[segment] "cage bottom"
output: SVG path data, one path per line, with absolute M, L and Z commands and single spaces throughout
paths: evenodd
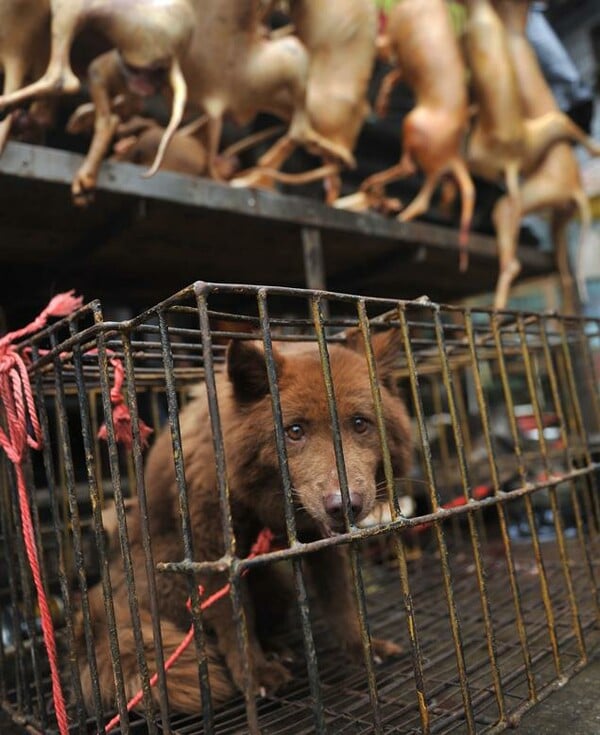
M 574 595 L 570 601 L 565 589 L 567 579 L 554 542 L 542 543 L 542 553 L 557 644 L 554 655 L 550 642 L 548 618 L 541 587 L 541 576 L 528 543 L 512 545 L 523 621 L 531 660 L 529 682 L 517 631 L 515 606 L 511 592 L 504 550 L 499 540 L 486 540 L 482 553 L 487 581 L 487 596 L 494 632 L 497 669 L 507 714 L 531 700 L 529 689 L 533 680 L 537 694 L 557 680 L 572 674 L 584 659 L 574 620 L 579 622 L 588 656 L 599 646 L 597 586 L 591 583 L 600 572 L 600 539 L 594 534 L 584 550 L 577 539 L 567 542 L 568 568 Z M 421 655 L 420 659 L 432 733 L 465 733 L 464 705 L 439 556 L 431 547 L 418 559 L 409 562 L 409 575 Z M 415 678 L 397 565 L 393 560 L 364 564 L 364 581 L 371 635 L 403 643 L 405 654 L 375 666 L 381 729 L 383 733 L 413 735 L 422 731 L 414 684 Z M 451 549 L 450 562 L 454 600 L 459 621 L 469 695 L 477 731 L 484 733 L 497 727 L 499 714 L 472 548 L 462 543 Z M 350 664 L 337 648 L 323 619 L 315 615 L 313 629 L 317 652 L 324 717 L 330 731 L 340 735 L 360 735 L 373 732 L 374 714 L 363 667 Z M 306 671 L 299 626 L 286 643 L 298 653 L 292 668 L 294 679 L 283 691 L 257 702 L 259 722 L 263 735 L 311 735 L 315 732 L 314 707 Z M 216 713 L 214 732 L 218 735 L 241 735 L 248 732 L 244 704 L 241 696 Z M 202 716 L 175 715 L 171 716 L 170 731 L 177 735 L 204 735 Z M 132 712 L 130 730 L 135 735 L 144 735 L 149 729 L 143 717 Z M 14 690 L 5 701 L 12 712 L 20 710 Z M 31 724 L 48 733 L 57 732 L 30 719 Z M 85 726 L 88 732 L 97 732 L 96 722 L 89 720 Z M 157 716 L 156 725 L 159 733 L 168 732 Z M 43 681 L 45 699 L 49 698 L 50 682 Z M 30 683 L 30 698 L 35 701 L 35 687 Z M 73 725 L 71 732 L 81 732 L 79 725 Z

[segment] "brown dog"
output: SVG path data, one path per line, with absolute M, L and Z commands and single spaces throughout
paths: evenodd
M 283 491 L 274 437 L 273 419 L 264 354 L 254 342 L 232 341 L 227 352 L 227 373 L 216 377 L 237 556 L 245 557 L 261 528 L 268 527 L 277 535 L 285 533 Z M 331 434 L 331 423 L 317 347 L 296 345 L 274 351 L 299 539 L 306 542 L 344 529 L 342 498 Z M 329 350 L 353 520 L 358 523 L 374 509 L 383 472 L 383 459 L 362 339 L 359 333 L 350 333 L 347 346 L 331 345 Z M 180 413 L 180 423 L 195 559 L 216 560 L 225 555 L 213 444 L 206 392 L 201 387 L 199 396 Z M 155 561 L 176 561 L 183 557 L 179 505 L 170 430 L 160 434 L 148 457 L 146 474 L 151 542 Z M 356 604 L 351 588 L 349 567 L 342 547 L 330 547 L 305 557 L 325 617 L 350 657 L 361 661 L 362 647 Z M 399 344 L 397 331 L 376 334 L 372 340 L 377 367 L 387 439 L 395 475 L 406 474 L 410 460 L 411 442 L 408 415 L 396 391 L 392 371 Z M 238 645 L 230 596 L 225 596 L 204 612 L 204 624 L 217 638 L 208 648 L 209 674 L 214 704 L 222 703 L 244 684 L 244 668 Z M 243 599 L 248 628 L 249 667 L 254 691 L 274 691 L 291 676 L 282 664 L 267 657 L 268 641 L 260 641 L 256 630 L 261 621 L 260 590 L 269 589 L 270 599 L 281 597 L 281 582 L 270 565 L 247 575 L 248 593 Z M 164 652 L 168 656 L 181 640 L 190 623 L 186 608 L 187 580 L 182 574 L 160 574 L 156 576 Z M 120 560 L 110 566 L 126 692 L 130 696 L 140 685 L 125 582 Z M 196 653 L 190 647 L 167 676 L 169 701 L 173 709 L 197 713 L 201 706 L 198 688 Z M 114 687 L 101 588 L 91 590 L 90 601 L 102 697 L 108 705 L 114 702 Z M 149 669 L 156 669 L 146 577 L 140 571 L 136 575 L 136 587 Z M 130 529 L 130 545 L 135 569 L 144 569 L 138 513 L 133 514 Z M 207 596 L 227 583 L 225 572 L 200 577 Z M 372 639 L 373 653 L 380 658 L 399 653 L 400 647 L 389 641 Z M 92 698 L 89 664 L 84 660 L 82 681 L 87 702 Z

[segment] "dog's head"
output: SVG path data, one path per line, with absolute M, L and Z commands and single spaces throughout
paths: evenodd
M 331 418 L 322 366 L 317 346 L 287 346 L 273 351 L 282 412 L 289 472 L 293 489 L 299 530 L 316 526 L 326 533 L 343 530 L 345 526 L 341 474 L 346 476 L 352 518 L 356 523 L 373 511 L 380 487 L 384 495 L 383 452 L 362 336 L 357 330 L 349 334 L 345 345 L 337 344 L 329 346 L 330 366 L 343 454 L 342 473 L 338 470 Z M 279 463 L 275 447 L 274 424 L 264 351 L 257 342 L 233 341 L 228 348 L 227 369 L 239 418 L 236 428 L 235 450 L 243 460 L 247 478 L 256 477 L 255 486 L 268 474 L 279 476 Z M 398 395 L 392 368 L 399 351 L 399 335 L 395 329 L 371 337 L 382 404 L 386 439 L 395 476 L 405 475 L 409 468 L 411 451 L 410 424 L 404 405 Z M 265 502 L 257 496 L 256 503 Z

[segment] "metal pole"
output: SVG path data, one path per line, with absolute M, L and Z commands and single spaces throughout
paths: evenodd
M 326 285 L 325 271 L 321 233 L 320 229 L 313 227 L 301 227 L 301 233 L 302 241 L 305 276 L 307 288 L 314 290 L 326 290 Z M 321 300 L 321 310 L 326 321 L 329 317 L 329 304 L 327 300 Z

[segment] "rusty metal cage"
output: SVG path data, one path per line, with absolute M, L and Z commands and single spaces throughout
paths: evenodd
M 26 469 L 44 575 L 62 651 L 62 679 L 69 693 L 72 733 L 102 732 L 111 715 L 97 695 L 91 712 L 84 707 L 74 640 L 78 614 L 89 632 L 93 623 L 86 602 L 92 585 L 102 585 L 108 620 L 121 733 L 154 733 L 493 733 L 515 724 L 522 713 L 580 669 L 599 646 L 600 506 L 598 487 L 600 427 L 600 320 L 521 312 L 494 312 L 438 306 L 425 299 L 407 302 L 310 291 L 199 282 L 132 320 L 109 323 L 96 301 L 20 345 L 31 356 L 30 373 L 44 435 L 43 453 L 32 453 Z M 150 536 L 142 521 L 145 564 L 136 574 L 188 576 L 203 710 L 193 715 L 172 711 L 160 676 L 153 702 L 144 651 L 160 644 L 160 624 L 153 618 L 154 641 L 142 641 L 127 525 L 127 506 L 132 501 L 145 518 L 144 453 L 137 422 L 140 417 L 155 430 L 168 423 L 174 451 L 185 559 L 154 558 Z M 286 521 L 284 547 L 249 560 L 236 552 L 215 376 L 223 371 L 229 340 L 259 339 L 263 344 Z M 210 705 L 204 649 L 206 641 L 194 574 L 226 571 L 241 651 L 246 653 L 248 624 L 241 601 L 245 570 L 286 562 L 295 586 L 295 603 L 285 642 L 295 654 L 292 681 L 273 695 L 258 698 L 249 689 L 217 709 Z M 370 524 L 353 524 L 329 353 L 355 327 L 369 345 L 377 331 L 398 329 L 401 346 L 393 371 L 410 414 L 415 447 L 414 469 L 405 477 L 393 478 L 372 348 L 365 350 L 385 477 L 379 512 Z M 306 542 L 297 535 L 274 351 L 282 342 L 317 344 L 345 513 L 346 531 Z M 1 461 L 0 698 L 13 719 L 39 733 L 56 731 L 36 604 L 21 537 L 13 473 L 4 457 Z M 217 466 L 217 496 L 227 538 L 222 559 L 194 558 L 178 414 L 199 382 L 206 385 Z M 362 661 L 351 663 L 334 644 L 303 572 L 304 556 L 339 544 L 348 550 L 362 635 Z M 123 558 L 144 698 L 137 709 L 127 713 L 115 622 L 111 612 L 110 543 Z M 117 444 L 111 414 L 112 356 L 124 363 L 127 404 L 133 420 L 133 445 L 130 451 Z M 404 647 L 401 655 L 378 663 L 370 644 L 371 636 L 388 637 Z M 107 443 L 98 438 L 98 428 L 106 420 Z M 93 661 L 95 648 L 88 643 L 85 655 Z

